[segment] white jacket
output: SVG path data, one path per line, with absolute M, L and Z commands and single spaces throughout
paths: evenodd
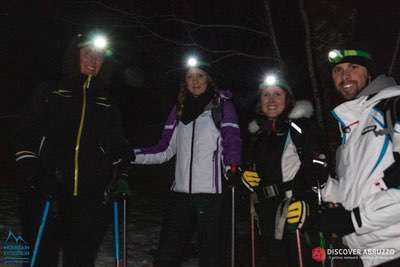
M 177 119 L 175 106 L 170 113 L 166 122 L 162 136 L 158 144 L 152 147 L 135 149 L 136 158 L 133 164 L 159 164 L 167 161 L 176 155 L 175 180 L 171 187 L 171 191 L 185 193 L 201 193 L 218 194 L 222 193 L 222 170 L 228 168 L 232 165 L 240 166 L 241 161 L 241 141 L 237 115 L 231 99 L 231 93 L 228 91 L 223 91 L 219 93 L 222 116 L 219 129 L 218 130 L 212 117 L 211 106 L 208 105 L 203 112 L 193 121 L 186 125 Z
M 352 219 L 356 232 L 343 237 L 343 242 L 352 249 L 395 249 L 395 255 L 378 255 L 373 253 L 362 258 L 365 267 L 378 265 L 390 260 L 400 257 L 400 189 L 387 189 L 382 179 L 384 172 L 394 161 L 393 153 L 400 142 L 400 124 L 396 123 L 393 143 L 388 135 L 377 135 L 376 131 L 385 127 L 385 118 L 383 112 L 376 107 L 380 100 L 400 95 L 400 86 L 390 86 L 382 88 L 375 89 L 378 93 L 369 97 L 363 94 L 354 100 L 348 101 L 336 107 L 332 113 L 339 123 L 342 137 L 342 143 L 337 150 L 336 159 L 337 180 L 329 179 L 323 191 L 323 200 L 329 202 L 341 203 L 348 210 L 359 208 L 361 220 L 361 225 L 358 224 L 353 212 Z M 380 75 L 369 87 L 368 91 L 377 84 L 383 84 L 388 78 Z

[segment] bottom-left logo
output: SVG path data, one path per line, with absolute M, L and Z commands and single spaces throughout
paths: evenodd
M 30 247 L 29 243 L 24 240 L 20 235 L 15 235 L 12 230 L 8 230 L 5 238 L 1 244 L 0 249 L 1 256 L 0 259 L 0 263 L 5 264 L 16 264 L 29 263 L 30 255 Z

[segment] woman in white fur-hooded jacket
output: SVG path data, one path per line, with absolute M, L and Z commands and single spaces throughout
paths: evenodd
M 259 185 L 249 189 L 257 193 L 258 202 L 255 206 L 257 213 L 261 230 L 265 257 L 279 265 L 284 265 L 283 261 L 287 261 L 288 266 L 299 266 L 299 258 L 297 252 L 295 232 L 287 231 L 286 217 L 282 218 L 281 214 L 286 214 L 284 206 L 295 199 L 316 199 L 316 194 L 311 190 L 315 183 L 315 174 L 313 170 L 313 155 L 321 153 L 321 148 L 319 135 L 320 133 L 315 126 L 317 122 L 310 119 L 313 113 L 313 107 L 309 101 L 295 101 L 291 88 L 282 80 L 274 84 L 262 83 L 259 90 L 259 99 L 257 107 L 257 118 L 249 124 L 249 130 L 252 139 L 247 150 L 248 156 L 247 163 L 255 169 L 260 179 Z M 316 263 L 311 260 L 311 244 L 302 241 L 304 264 L 309 267 Z M 245 185 L 246 180 L 244 175 Z

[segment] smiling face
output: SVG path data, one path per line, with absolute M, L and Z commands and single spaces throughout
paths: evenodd
M 285 110 L 286 106 L 286 99 L 287 95 L 286 91 L 279 87 L 267 87 L 269 88 L 265 88 L 261 89 L 260 101 L 262 113 L 270 119 L 275 119 Z
M 187 71 L 185 76 L 185 80 L 187 87 L 187 88 L 194 96 L 198 96 L 205 92 L 208 88 L 209 78 L 208 74 L 204 71 L 198 68 L 192 68 Z
M 368 71 L 364 66 L 352 63 L 342 63 L 335 66 L 332 70 L 332 78 L 337 91 L 340 93 L 345 100 L 350 100 L 355 98 L 359 93 L 367 85 L 370 78 Z
M 100 51 L 97 51 L 89 47 L 84 47 L 80 49 L 80 72 L 85 75 L 97 75 L 103 63 L 104 59 L 104 53 Z

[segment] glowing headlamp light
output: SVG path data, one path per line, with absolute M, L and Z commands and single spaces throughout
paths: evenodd
M 102 35 L 98 35 L 93 38 L 92 43 L 95 49 L 102 50 L 104 50 L 107 46 L 108 42 L 106 37 Z
M 83 39 L 77 46 L 80 48 L 87 47 L 100 51 L 104 51 L 107 54 L 111 55 L 111 51 L 108 48 L 109 45 L 107 37 L 103 34 L 93 34 L 89 35 L 87 39 L 82 35 L 80 34 L 77 36 Z
M 187 60 L 186 65 L 187 67 L 192 68 L 198 66 L 199 63 L 196 57 L 189 57 Z
M 340 62 L 346 57 L 360 57 L 372 60 L 372 58 L 369 53 L 366 52 L 362 50 L 340 50 L 334 49 L 336 50 L 331 50 L 328 54 L 328 58 L 329 62 L 335 64 Z
M 108 42 L 106 37 L 102 35 L 97 35 L 95 36 L 94 36 L 91 42 L 91 44 L 95 49 L 100 50 L 105 50 L 107 48 Z
M 328 54 L 328 58 L 329 62 L 334 63 L 336 63 L 340 61 L 343 57 L 343 56 L 340 51 L 335 49 L 336 50 L 331 50 Z
M 278 87 L 286 90 L 290 93 L 292 94 L 292 90 L 290 87 L 283 78 L 278 75 L 274 73 L 271 73 L 266 75 L 263 81 L 259 86 L 259 89 L 264 89 L 272 87 Z
M 268 75 L 265 78 L 263 83 L 267 86 L 273 86 L 277 84 L 278 80 L 276 76 L 274 75 L 270 75 L 272 74 Z

